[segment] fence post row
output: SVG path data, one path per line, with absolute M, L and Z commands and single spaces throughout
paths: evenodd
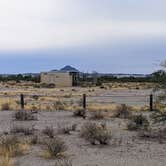
M 83 94 L 83 109 L 86 110 L 86 94 Z
M 150 94 L 150 111 L 153 111 L 153 96 L 154 95 Z
M 25 105 L 24 100 L 24 95 L 22 94 L 21 93 L 20 98 L 21 110 L 24 110 L 24 103 Z

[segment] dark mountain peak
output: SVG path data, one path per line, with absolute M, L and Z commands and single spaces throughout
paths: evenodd
M 74 72 L 79 72 L 77 69 L 69 65 L 66 66 L 59 70 L 61 71 Z

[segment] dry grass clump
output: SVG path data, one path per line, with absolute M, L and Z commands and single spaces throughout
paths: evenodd
M 65 153 L 67 150 L 67 146 L 66 146 L 64 141 L 60 138 L 58 137 L 56 137 L 50 140 L 45 143 L 46 147 L 47 153 L 45 153 L 44 157 L 49 158 L 61 158 L 65 157 Z
M 64 160 L 57 160 L 55 161 L 55 165 L 53 166 L 72 166 L 72 161 L 67 159 L 62 159 Z
M 66 103 L 65 103 L 61 101 L 55 101 L 57 102 L 53 103 L 53 109 L 58 110 L 65 110 L 66 108 Z
M 72 131 L 76 131 L 77 125 L 78 124 L 74 124 L 70 125 L 67 125 L 61 128 L 61 126 L 58 130 L 58 133 L 63 134 L 71 134 Z
M 14 166 L 13 160 L 9 157 L 7 156 L 3 156 L 1 157 L 0 158 L 0 166 Z
M 131 120 L 128 124 L 128 130 L 147 130 L 149 126 L 149 122 L 146 117 L 141 114 L 140 115 L 136 115 L 132 116 Z
M 91 112 L 91 119 L 98 120 L 104 119 L 105 117 L 104 113 L 103 112 L 99 110 L 100 111 L 95 111 Z
M 37 120 L 37 119 L 32 112 L 24 111 L 17 111 L 14 115 L 16 120 L 23 121 Z
M 87 140 L 92 144 L 94 145 L 98 144 L 102 144 L 105 145 L 109 144 L 109 142 L 111 138 L 111 130 L 107 128 L 105 124 L 103 123 L 98 123 L 100 124 L 89 122 L 85 124 L 84 125 L 81 130 L 81 136 L 85 138 Z
M 127 119 L 130 118 L 131 118 L 132 114 L 130 110 L 129 112 L 129 107 L 125 104 L 121 104 L 119 107 L 118 105 L 115 111 L 114 117 Z
M 3 103 L 1 106 L 1 110 L 10 110 L 11 108 L 10 107 L 10 103 Z
M 33 135 L 34 134 L 34 130 L 33 125 L 31 128 L 23 126 L 20 126 L 14 125 L 11 130 L 11 133 L 15 134 L 22 133 L 27 136 L 29 135 Z
M 44 129 L 43 130 L 43 134 L 47 135 L 49 138 L 54 138 L 54 130 L 52 126 L 48 126 Z
M 8 135 L 3 137 L 0 139 L 0 155 L 4 156 L 15 157 L 15 156 L 23 154 L 24 151 L 28 149 L 28 145 L 20 142 L 18 138 L 16 136 L 12 136 Z

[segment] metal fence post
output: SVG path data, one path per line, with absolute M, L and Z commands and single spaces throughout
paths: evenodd
M 24 103 L 25 105 L 24 100 L 24 95 L 22 94 L 21 93 L 20 98 L 21 110 L 24 110 Z
M 83 109 L 86 110 L 86 94 L 83 94 Z
M 150 94 L 150 111 L 153 111 L 153 96 L 154 95 Z

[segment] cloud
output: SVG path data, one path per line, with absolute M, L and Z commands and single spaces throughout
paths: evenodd
M 50 48 L 61 48 L 94 45 L 102 43 L 109 43 L 115 40 L 131 39 L 149 37 L 161 37 L 166 36 L 166 22 L 162 22 L 154 20 L 147 21 L 141 20 L 120 20 L 113 18 L 111 10 L 109 13 L 109 5 L 111 5 L 110 1 L 106 0 L 103 1 L 103 4 L 98 0 L 93 1 L 93 3 L 86 0 L 83 2 L 79 0 L 70 0 L 72 1 L 64 0 L 21 0 L 0 0 L 0 50 L 20 50 L 27 49 Z

